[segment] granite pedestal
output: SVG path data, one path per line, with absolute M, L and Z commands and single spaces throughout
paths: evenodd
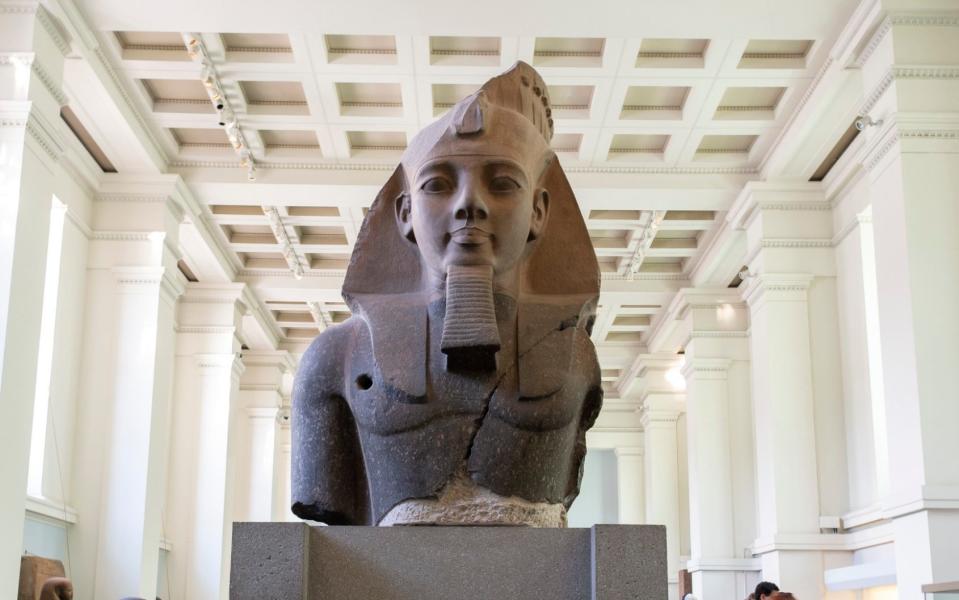
M 597 525 L 590 529 L 540 529 L 513 527 L 325 527 L 294 523 L 234 523 L 230 595 L 231 600 L 572 600 L 663 600 L 667 599 L 666 538 L 663 526 Z

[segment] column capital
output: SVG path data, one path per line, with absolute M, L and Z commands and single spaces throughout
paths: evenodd
M 755 311 L 764 303 L 768 301 L 789 302 L 806 302 L 809 287 L 814 279 L 813 275 L 805 273 L 763 273 L 750 277 L 743 296 L 751 309 Z
M 682 372 L 683 376 L 688 379 L 693 378 L 701 380 L 709 379 L 712 380 L 724 380 L 728 378 L 728 371 L 734 360 L 726 358 L 692 358 L 687 360 Z
M 238 379 L 246 369 L 239 353 L 199 353 L 194 355 L 197 366 L 202 370 L 208 369 L 217 370 L 230 369 L 232 377 Z
M 614 448 L 614 453 L 617 458 L 631 457 L 640 458 L 644 456 L 644 448 L 637 446 L 618 446 Z
M 824 193 L 820 184 L 815 182 L 769 181 L 752 181 L 746 183 L 741 192 L 731 207 L 726 220 L 736 229 L 747 229 L 756 217 L 767 211 L 831 211 L 831 206 Z
M 296 368 L 296 361 L 291 353 L 285 350 L 243 350 L 243 357 L 244 363 L 249 366 L 275 367 L 281 371 L 286 372 L 293 372 Z
M 676 422 L 685 411 L 684 394 L 674 393 L 671 397 L 658 394 L 645 397 L 640 408 L 640 419 L 644 430 L 657 427 L 675 427 Z
M 161 298 L 172 305 L 183 294 L 186 283 L 182 275 L 177 272 L 172 272 L 169 268 L 157 266 L 125 266 L 110 268 L 120 293 L 140 294 L 151 293 L 155 291 L 161 293 Z
M 673 297 L 663 312 L 654 322 L 647 336 L 647 346 L 652 349 L 674 349 L 684 347 L 692 332 L 741 332 L 747 330 L 746 306 L 739 290 L 725 288 L 682 288 Z

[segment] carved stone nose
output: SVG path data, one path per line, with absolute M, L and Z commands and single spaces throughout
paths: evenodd
M 487 208 L 480 198 L 475 194 L 471 193 L 465 193 L 459 200 L 455 208 L 454 217 L 458 220 L 485 220 L 488 216 Z

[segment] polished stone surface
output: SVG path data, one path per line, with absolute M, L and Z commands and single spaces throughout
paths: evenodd
M 602 407 L 601 371 L 590 336 L 600 289 L 599 267 L 583 216 L 555 152 L 550 147 L 554 124 L 546 85 L 532 66 L 520 62 L 482 86 L 416 135 L 372 204 L 357 237 L 342 291 L 352 316 L 325 329 L 303 355 L 295 381 L 292 405 L 292 510 L 299 517 L 332 525 L 441 524 L 559 526 L 579 492 L 587 433 Z M 472 490 L 449 503 L 450 490 L 454 488 Z M 471 479 L 469 487 L 456 485 L 457 472 Z
M 600 525 L 590 529 L 542 529 L 518 527 L 312 527 L 302 523 L 238 523 L 234 525 L 230 596 L 231 600 L 315 600 L 331 598 L 338 600 L 517 600 L 665 600 L 667 596 L 666 548 L 665 530 L 662 526 Z

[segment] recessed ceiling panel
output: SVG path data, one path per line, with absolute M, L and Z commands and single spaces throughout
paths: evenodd
M 389 117 L 402 116 L 403 110 L 401 85 L 397 83 L 342 82 L 336 84 L 337 94 L 340 102 L 341 114 L 348 116 L 378 116 Z
M 621 113 L 621 119 L 672 120 L 682 119 L 682 111 L 690 88 L 683 86 L 629 86 Z
M 635 64 L 636 68 L 703 68 L 705 53 L 708 46 L 708 40 L 702 39 L 647 38 L 642 40 Z
M 751 148 L 757 138 L 757 135 L 704 135 L 697 150 L 697 154 L 717 154 L 740 153 L 747 153 Z
M 739 68 L 773 69 L 800 69 L 806 67 L 806 57 L 813 44 L 812 40 L 776 40 L 754 39 L 749 41 L 738 65 Z
M 430 36 L 430 59 L 432 65 L 455 66 L 495 66 L 500 64 L 501 39 L 498 37 L 436 36 Z
M 378 64 L 389 65 L 396 64 L 396 37 L 389 35 L 325 35 L 329 63 L 341 64 Z
M 720 120 L 770 120 L 774 118 L 776 108 L 785 91 L 785 87 L 728 87 L 725 92 L 718 107 L 714 118 Z
M 258 114 L 304 115 L 310 114 L 301 82 L 295 81 L 241 81 L 240 85 L 244 96 L 251 113 Z
M 432 85 L 433 112 L 434 116 L 438 116 L 450 108 L 464 98 L 477 91 L 481 84 L 472 84 L 442 83 Z
M 180 33 L 175 32 L 123 31 L 119 31 L 114 33 L 122 50 L 123 60 L 152 60 L 175 61 L 191 61 Z
M 536 38 L 534 53 L 534 65 L 544 67 L 575 67 L 594 68 L 602 66 L 605 38 L 576 38 L 554 37 Z
M 594 87 L 589 85 L 549 85 L 548 90 L 552 118 L 589 119 Z
M 664 134 L 614 134 L 609 151 L 610 154 L 662 154 L 665 148 L 669 136 Z
M 400 154 L 406 147 L 406 136 L 404 132 L 388 131 L 348 131 L 347 136 L 352 156 L 360 155 L 394 157 Z
M 556 153 L 578 153 L 582 140 L 582 133 L 561 133 L 559 134 L 554 134 L 551 141 L 551 146 Z
M 217 128 L 172 128 L 171 132 L 179 145 L 182 147 L 188 147 L 192 146 L 199 147 L 224 148 L 231 148 L 229 141 L 223 129 Z

